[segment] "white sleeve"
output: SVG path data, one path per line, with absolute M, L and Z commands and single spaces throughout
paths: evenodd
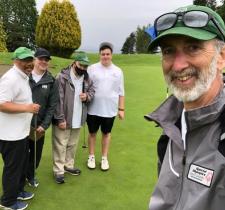
M 0 80 L 0 103 L 11 102 L 12 102 L 16 95 L 17 94 L 18 88 L 16 88 L 16 82 L 13 81 L 12 78 L 6 77 L 3 76 Z

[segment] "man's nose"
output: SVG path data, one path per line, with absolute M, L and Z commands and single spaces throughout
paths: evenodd
M 189 66 L 189 63 L 187 57 L 184 52 L 179 51 L 177 52 L 176 52 L 175 56 L 174 56 L 172 69 L 175 71 L 181 71 Z

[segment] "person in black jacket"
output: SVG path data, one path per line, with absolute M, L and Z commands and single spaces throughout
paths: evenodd
M 58 87 L 54 77 L 52 75 L 48 70 L 49 60 L 51 60 L 50 53 L 46 49 L 42 48 L 38 48 L 35 53 L 34 68 L 30 77 L 30 85 L 32 92 L 32 97 L 33 101 L 41 106 L 38 114 L 33 117 L 31 124 L 31 133 L 29 139 L 29 151 L 30 149 L 29 158 L 29 164 L 27 172 L 27 180 L 29 185 L 36 188 L 39 184 L 35 176 L 35 170 L 39 165 L 41 159 L 43 146 L 45 137 L 45 132 L 51 123 L 54 111 L 55 111 L 56 105 L 58 101 Z M 34 131 L 37 130 L 35 136 L 33 131 Z M 35 145 L 37 150 L 35 152 Z M 36 161 L 36 168 L 34 166 Z M 36 158 L 34 157 L 36 152 Z M 35 144 L 36 139 L 36 146 Z

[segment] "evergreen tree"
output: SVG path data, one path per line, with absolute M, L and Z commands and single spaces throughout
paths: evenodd
M 6 34 L 3 28 L 3 25 L 1 21 L 0 24 L 0 52 L 6 52 L 7 51 L 6 44 Z
M 37 23 L 36 34 L 36 42 L 38 46 L 43 47 L 49 50 L 52 55 L 56 55 L 62 57 L 70 57 L 74 50 L 78 49 L 81 43 L 81 30 L 78 18 L 76 13 L 75 8 L 72 3 L 68 0 L 63 0 L 60 2 L 57 0 L 51 0 L 45 4 L 42 10 Z
M 37 19 L 37 13 L 36 4 L 35 0 L 0 0 L 0 17 L 3 23 L 4 29 L 7 35 L 6 43 L 9 51 L 13 51 L 17 48 L 21 46 L 25 46 L 28 47 L 33 48 L 35 44 L 35 31 Z
M 225 21 L 225 6 L 224 1 L 221 1 L 222 4 L 218 7 L 217 6 L 217 11 L 220 16 L 221 16 L 224 21 Z
M 212 10 L 216 10 L 217 3 L 216 0 L 194 0 L 193 3 L 195 5 L 207 6 L 208 7 L 212 9 Z
M 207 0 L 194 0 L 193 3 L 194 5 L 198 5 L 205 6 L 207 4 Z
M 135 52 L 135 48 L 136 40 L 135 33 L 133 32 L 129 35 L 130 36 L 126 38 L 126 41 L 125 41 L 121 50 L 122 54 L 134 54 Z
M 148 53 L 148 47 L 150 43 L 151 39 L 150 36 L 144 31 L 149 27 L 150 27 L 150 25 L 148 26 L 143 26 L 142 29 L 139 25 L 137 28 L 136 33 L 136 52 L 139 53 Z

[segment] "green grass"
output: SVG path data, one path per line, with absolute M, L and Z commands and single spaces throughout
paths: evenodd
M 35 189 L 27 188 L 35 193 L 35 198 L 31 201 L 28 209 L 37 210 L 102 210 L 142 210 L 147 209 L 150 195 L 156 182 L 157 177 L 156 164 L 157 160 L 156 155 L 156 141 L 160 134 L 161 130 L 155 127 L 155 125 L 144 120 L 143 116 L 156 108 L 164 99 L 166 95 L 166 90 L 161 69 L 159 55 L 114 55 L 114 63 L 123 69 L 125 80 L 126 104 L 125 121 L 116 120 L 112 133 L 112 139 L 109 156 L 110 166 L 109 172 L 101 172 L 98 164 L 100 160 L 100 136 L 98 136 L 96 156 L 98 166 L 96 170 L 89 170 L 85 167 L 88 154 L 88 150 L 82 148 L 84 130 L 81 130 L 80 144 L 76 158 L 76 164 L 82 171 L 82 175 L 77 177 L 66 175 L 66 184 L 58 185 L 53 181 L 52 166 L 51 137 L 50 129 L 48 130 L 41 163 L 37 171 L 37 176 L 40 182 L 39 188 Z M 55 74 L 62 68 L 70 64 L 72 60 L 53 57 L 51 64 L 51 71 Z M 0 63 L 6 63 L 10 65 L 11 61 L 9 53 L 0 53 Z M 92 63 L 98 61 L 98 54 L 90 54 L 89 56 Z M 86 138 L 87 136 L 87 127 L 86 129 Z M 0 170 L 2 173 L 2 166 Z

